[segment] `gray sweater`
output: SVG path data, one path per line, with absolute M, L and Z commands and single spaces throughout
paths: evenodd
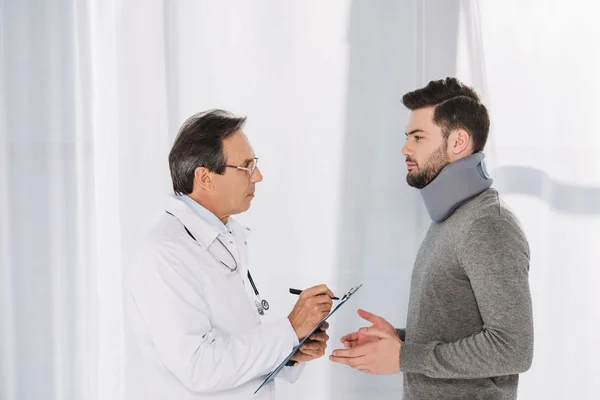
M 442 223 L 432 223 L 418 253 L 413 270 L 406 331 L 398 331 L 405 340 L 400 356 L 401 370 L 404 374 L 404 400 L 469 399 L 503 400 L 517 398 L 518 374 L 529 369 L 533 355 L 533 333 L 532 308 L 528 281 L 529 255 L 528 244 L 515 216 L 501 204 L 496 189 L 489 189 L 465 202 Z

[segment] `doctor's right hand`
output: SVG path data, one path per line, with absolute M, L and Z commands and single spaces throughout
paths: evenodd
M 319 285 L 302 291 L 295 305 L 288 318 L 299 340 L 303 339 L 322 319 L 328 315 L 331 309 L 333 293 L 326 285 Z

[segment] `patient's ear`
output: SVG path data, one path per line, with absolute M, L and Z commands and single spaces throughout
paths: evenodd
M 448 152 L 458 158 L 472 153 L 472 139 L 470 134 L 466 130 L 462 129 L 458 129 L 451 132 L 448 139 Z

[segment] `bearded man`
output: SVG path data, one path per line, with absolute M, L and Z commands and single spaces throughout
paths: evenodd
M 373 325 L 341 337 L 345 349 L 335 350 L 330 359 L 370 374 L 387 374 L 404 373 L 404 400 L 428 399 L 516 399 L 519 375 L 530 368 L 533 356 L 533 333 L 532 306 L 528 278 L 530 256 L 528 243 L 516 217 L 500 201 L 498 192 L 491 186 L 492 180 L 485 170 L 483 150 L 488 137 L 490 121 L 487 110 L 474 90 L 453 78 L 429 82 L 428 86 L 403 95 L 403 103 L 411 112 L 402 153 L 406 160 L 408 185 L 419 189 L 432 222 L 418 252 L 412 274 L 406 329 L 396 329 L 383 318 L 362 310 L 358 314 Z

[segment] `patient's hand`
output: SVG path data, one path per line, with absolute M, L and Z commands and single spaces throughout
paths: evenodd
M 354 348 L 362 345 L 368 343 L 379 340 L 378 336 L 368 335 L 370 336 L 365 335 L 360 331 L 353 332 L 343 336 L 340 341 L 346 349 Z M 360 317 L 372 323 L 371 326 L 397 336 L 397 330 L 387 321 L 381 317 L 364 310 L 360 309 L 356 311 Z

